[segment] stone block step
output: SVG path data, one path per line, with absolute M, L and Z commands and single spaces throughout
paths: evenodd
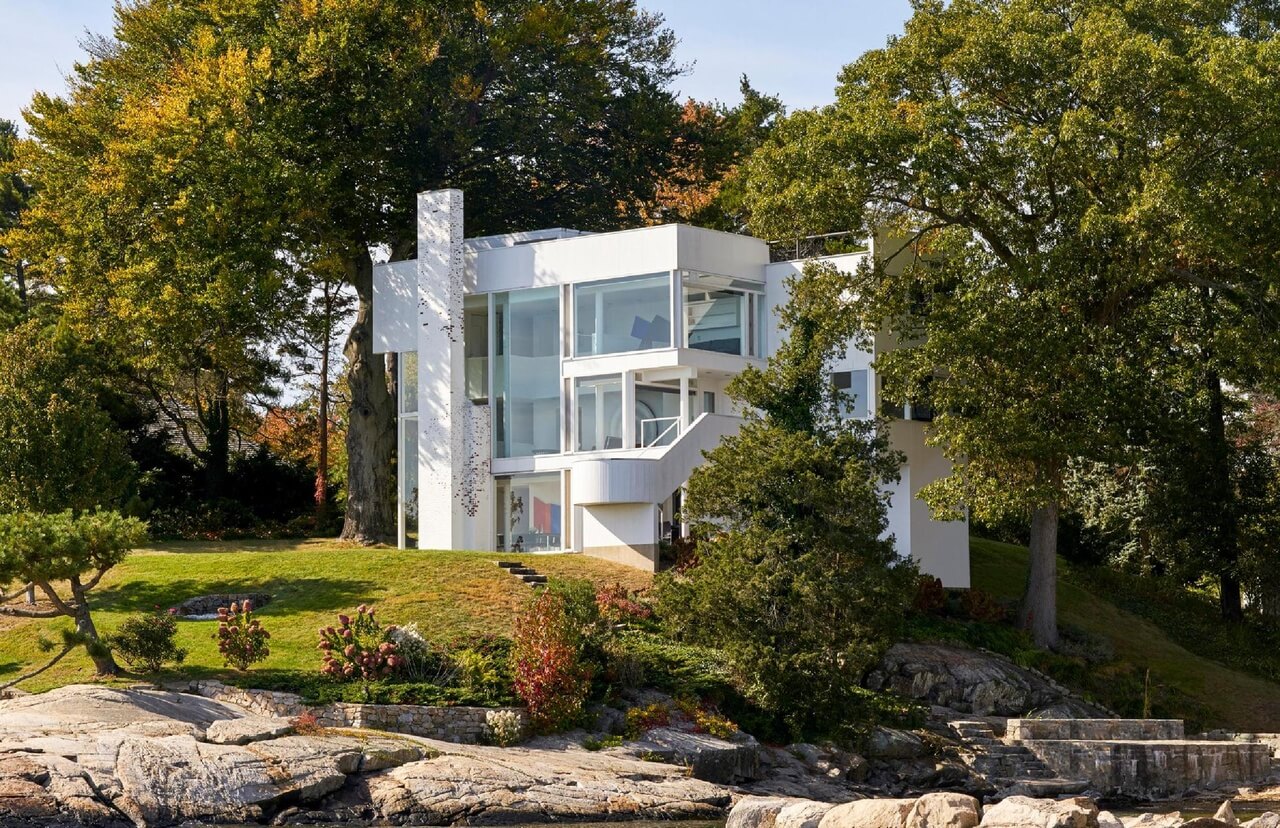
M 1089 788 L 1089 782 L 1085 780 L 1071 780 L 1058 778 L 1024 780 L 1006 779 L 991 780 L 999 790 L 995 798 L 1000 799 L 1013 795 L 1022 795 L 1037 798 L 1051 798 L 1082 793 Z
M 520 576 L 523 581 L 528 584 L 546 584 L 548 581 L 548 576 L 539 574 L 527 574 Z
M 508 570 L 512 575 L 519 576 L 537 575 L 538 573 L 535 569 L 527 567 L 516 567 Z
M 498 561 L 497 566 L 504 569 L 509 569 L 521 568 L 525 565 L 521 562 L 509 561 Z

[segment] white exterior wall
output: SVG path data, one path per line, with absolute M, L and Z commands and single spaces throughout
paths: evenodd
M 582 534 L 581 547 L 585 554 L 648 570 L 656 569 L 658 536 L 658 505 L 654 503 L 623 503 L 580 506 L 582 518 L 581 530 Z
M 419 196 L 419 248 L 417 260 L 376 266 L 374 276 L 374 331 L 376 352 L 418 352 L 419 546 L 423 548 L 493 549 L 495 516 L 494 475 L 563 471 L 562 538 L 565 547 L 652 570 L 657 556 L 659 506 L 723 435 L 736 430 L 736 409 L 723 390 L 736 371 L 759 360 L 678 347 L 574 359 L 567 352 L 559 365 L 564 389 L 578 376 L 648 373 L 649 378 L 696 377 L 699 394 L 688 407 L 690 420 L 703 413 L 703 391 L 715 391 L 717 417 L 697 422 L 669 448 L 554 454 L 498 459 L 492 458 L 492 408 L 467 400 L 462 328 L 463 296 L 563 284 L 563 325 L 572 326 L 572 283 L 655 273 L 672 274 L 678 295 L 681 271 L 709 273 L 762 283 L 767 312 L 766 353 L 773 354 L 781 343 L 777 307 L 787 302 L 785 279 L 801 272 L 804 262 L 769 263 L 768 246 L 756 239 L 674 224 L 592 236 L 557 230 L 465 241 L 462 237 L 463 194 L 450 189 Z M 924 444 L 924 424 L 896 421 L 889 432 L 894 446 L 908 455 L 901 482 L 893 487 L 888 529 L 895 537 L 899 554 L 914 556 L 923 568 L 953 587 L 969 586 L 967 522 L 936 523 L 916 495 L 922 486 L 949 472 L 949 464 L 937 450 Z M 851 348 L 831 365 L 834 371 L 868 371 L 867 410 L 877 410 L 873 351 Z M 860 266 L 868 253 L 822 258 L 843 270 Z M 571 435 L 571 400 L 563 403 L 561 431 Z M 672 298 L 672 318 L 682 321 L 681 298 Z M 512 379 L 517 384 L 529 374 L 516 367 Z M 561 339 L 571 343 L 568 326 Z
M 464 547 L 467 518 L 464 494 L 466 483 L 466 407 L 470 405 L 465 393 L 465 371 L 462 330 L 465 281 L 463 255 L 463 196 L 460 190 L 443 190 L 418 195 L 418 240 L 417 273 L 418 295 L 418 460 L 419 464 L 418 543 L 420 548 L 449 549 Z
M 917 496 L 924 486 L 949 474 L 952 466 L 938 448 L 926 445 L 925 423 L 897 419 L 889 426 L 893 447 L 906 453 L 902 488 L 907 490 L 909 508 L 904 508 L 900 493 L 896 494 L 891 512 L 891 531 L 900 531 L 903 523 L 909 525 L 908 543 L 899 542 L 900 555 L 906 549 L 917 562 L 922 571 L 941 579 L 944 585 L 951 588 L 969 588 L 970 582 L 968 520 L 948 521 L 934 520 L 928 505 Z

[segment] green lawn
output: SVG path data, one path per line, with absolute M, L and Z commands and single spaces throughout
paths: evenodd
M 1226 726 L 1244 730 L 1273 731 L 1280 729 L 1280 685 L 1246 674 L 1189 651 L 1154 624 L 1116 606 L 1097 591 L 1073 582 L 1069 574 L 1060 579 L 1058 591 L 1060 621 L 1112 641 L 1117 657 L 1143 669 L 1149 668 L 1154 679 L 1186 696 L 1202 709 L 1207 725 Z M 1022 594 L 1026 572 L 1026 548 L 976 538 L 970 541 L 973 585 L 1003 598 L 1016 598 Z
M 276 597 L 259 615 L 271 635 L 271 655 L 253 671 L 315 670 L 319 664 L 317 627 L 335 623 L 335 616 L 364 603 L 375 605 L 384 624 L 417 622 L 422 633 L 441 642 L 463 633 L 508 633 L 516 610 L 531 590 L 495 566 L 495 553 L 417 551 L 343 546 L 330 541 L 229 541 L 162 544 L 137 552 L 109 573 L 92 595 L 93 616 L 100 632 L 109 633 L 130 614 L 167 608 L 196 595 L 230 592 L 264 591 Z M 68 618 L 38 621 L 0 616 L 0 684 L 49 660 L 39 648 L 39 636 L 56 639 L 58 630 L 72 626 Z M 632 569 L 579 555 L 518 556 L 550 576 L 587 578 L 603 584 L 618 581 L 633 589 L 649 585 L 652 576 Z M 216 621 L 180 621 L 178 643 L 190 651 L 180 674 L 192 677 L 228 676 L 213 639 Z M 78 649 L 49 671 L 19 686 L 33 692 L 93 678 L 92 662 Z

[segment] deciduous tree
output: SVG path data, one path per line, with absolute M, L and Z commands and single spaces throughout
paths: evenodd
M 1056 642 L 1055 546 L 1067 464 L 1079 456 L 1107 462 L 1133 439 L 1159 439 L 1159 405 L 1172 392 L 1160 379 L 1172 361 L 1198 360 L 1198 380 L 1212 399 L 1204 422 L 1216 483 L 1206 495 L 1225 498 L 1221 388 L 1277 363 L 1276 325 L 1258 324 L 1258 313 L 1275 299 L 1280 115 L 1280 53 L 1272 4 L 1242 0 L 1195 0 L 1186 3 L 1013 0 L 917 0 L 904 34 L 845 68 L 833 106 L 791 116 L 752 159 L 749 198 L 756 233 L 778 236 L 890 226 L 921 243 L 883 262 L 859 287 L 866 326 L 919 346 L 894 350 L 878 361 L 887 399 L 905 401 L 928 392 L 938 413 L 929 439 L 953 458 L 955 473 L 927 491 L 937 507 L 1021 511 L 1031 516 L 1031 562 L 1022 618 L 1041 645 Z M 1228 560 L 1220 570 L 1225 614 L 1239 603 Z M 1230 557 L 1230 511 L 1220 509 L 1222 554 Z

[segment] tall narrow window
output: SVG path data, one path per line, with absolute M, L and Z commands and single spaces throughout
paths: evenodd
M 482 295 L 468 298 L 464 313 L 464 342 L 466 389 L 467 396 L 473 402 L 480 404 L 488 402 L 489 342 L 488 295 Z
M 550 287 L 494 294 L 494 332 L 495 352 L 493 362 L 494 410 L 493 412 L 495 457 L 516 457 L 560 452 L 560 314 L 557 288 Z

